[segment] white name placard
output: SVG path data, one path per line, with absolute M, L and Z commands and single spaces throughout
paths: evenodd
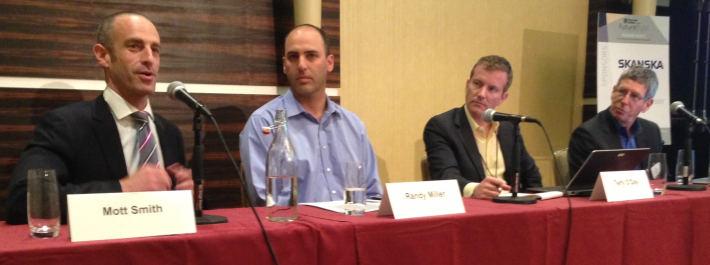
M 633 170 L 629 171 L 600 172 L 589 200 L 605 200 L 609 202 L 653 198 L 653 193 L 645 171 L 643 170 Z
M 456 180 L 440 180 L 438 181 L 415 182 L 395 183 L 386 183 L 386 185 L 380 208 L 378 212 L 378 216 L 393 215 L 395 219 L 399 219 L 460 213 L 465 213 L 458 184 Z
M 190 191 L 181 190 L 179 191 L 133 192 L 117 193 L 89 194 L 68 195 L 68 216 L 71 242 L 113 239 L 143 237 L 174 234 L 195 233 L 196 229 L 194 210 Z

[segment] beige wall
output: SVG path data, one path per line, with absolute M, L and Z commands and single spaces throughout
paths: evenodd
M 473 65 L 479 57 L 492 54 L 504 56 L 511 62 L 515 76 L 509 97 L 497 111 L 524 114 L 538 118 L 546 125 L 555 149 L 565 148 L 572 129 L 581 122 L 581 100 L 584 71 L 588 1 L 571 0 L 453 0 L 449 1 L 433 0 L 342 0 L 341 5 L 341 104 L 356 114 L 364 121 L 378 158 L 380 173 L 383 183 L 421 180 L 419 162 L 425 151 L 422 135 L 425 124 L 433 116 L 463 105 L 465 84 Z M 533 125 L 525 124 L 521 129 L 529 150 L 537 161 L 548 184 L 552 183 L 552 162 L 550 153 L 541 130 Z

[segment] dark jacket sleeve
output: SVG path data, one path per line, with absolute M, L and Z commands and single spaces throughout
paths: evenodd
M 178 163 L 187 167 L 186 163 L 184 143 L 182 134 L 178 127 L 160 115 L 156 115 L 156 125 L 159 129 L 158 134 L 160 138 L 161 149 L 163 154 L 163 158 L 165 163 L 165 168 L 175 163 Z
M 67 212 L 66 194 L 121 192 L 121 186 L 117 180 L 90 181 L 77 184 L 73 182 L 70 173 L 71 168 L 77 166 L 92 166 L 90 161 L 77 161 L 75 149 L 79 142 L 87 139 L 77 139 L 77 134 L 72 131 L 72 126 L 59 114 L 50 112 L 39 121 L 32 138 L 22 155 L 12 174 L 6 201 L 6 215 L 8 224 L 27 224 L 27 174 L 29 169 L 55 169 L 60 191 L 60 202 L 62 222 L 66 224 Z M 76 165 L 72 163 L 88 163 L 85 165 Z
M 658 153 L 662 152 L 664 142 L 662 138 L 659 126 L 654 122 L 648 121 L 644 121 L 644 125 L 643 123 L 644 128 L 649 128 L 646 130 L 650 130 L 652 135 L 652 141 L 650 144 L 650 152 L 653 153 Z
M 432 180 L 440 180 L 453 179 L 457 180 L 461 191 L 470 181 L 462 176 L 454 152 L 450 146 L 453 142 L 451 134 L 445 132 L 446 128 L 441 120 L 436 117 L 431 118 L 425 127 L 424 134 L 423 135 L 429 163 L 429 169 Z
M 568 152 L 569 174 L 570 176 L 574 176 L 587 158 L 596 148 L 594 144 L 592 133 L 586 128 L 582 126 L 576 128 L 572 135 L 569 143 Z

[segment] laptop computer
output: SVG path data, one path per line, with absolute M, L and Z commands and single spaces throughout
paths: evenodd
M 563 196 L 578 196 L 583 197 L 590 196 L 595 184 L 597 177 L 600 172 L 613 171 L 621 171 L 634 170 L 649 153 L 650 148 L 640 148 L 638 149 L 622 149 L 596 150 L 591 153 L 575 175 L 567 185 L 567 193 Z M 556 186 L 554 187 L 546 187 L 528 188 L 527 190 L 533 192 L 564 191 L 564 186 Z

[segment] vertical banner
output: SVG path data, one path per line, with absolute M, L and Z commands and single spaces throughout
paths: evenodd
M 654 104 L 646 113 L 642 113 L 638 116 L 654 122 L 660 127 L 662 139 L 667 146 L 671 144 L 670 124 L 669 67 L 669 18 L 656 16 L 641 16 L 605 13 L 599 13 L 598 17 L 597 46 L 597 112 L 604 110 L 611 105 L 611 95 L 613 88 L 623 71 L 630 66 L 640 65 L 654 70 L 659 80 L 659 87 L 654 99 Z

